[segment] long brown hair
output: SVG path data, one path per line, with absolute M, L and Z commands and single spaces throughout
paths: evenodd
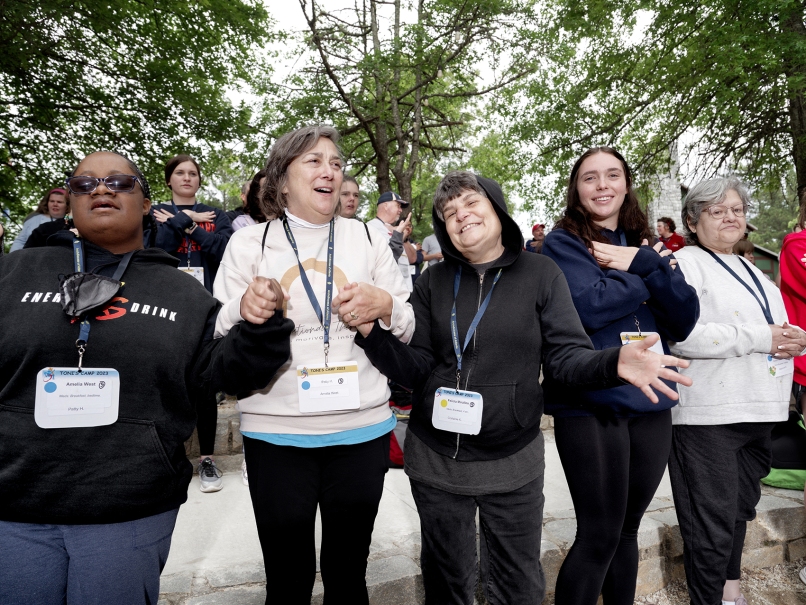
M 592 242 L 611 243 L 601 232 L 601 227 L 595 224 L 593 217 L 581 202 L 577 186 L 577 175 L 584 160 L 597 153 L 606 153 L 618 159 L 622 165 L 626 180 L 627 192 L 618 217 L 618 226 L 623 229 L 629 246 L 640 246 L 643 239 L 653 242 L 654 238 L 648 224 L 648 220 L 633 189 L 632 173 L 623 156 L 613 148 L 603 146 L 589 149 L 576 161 L 570 174 L 566 198 L 566 207 L 559 220 L 555 223 L 554 228 L 560 228 L 581 238 L 586 247 L 590 248 Z

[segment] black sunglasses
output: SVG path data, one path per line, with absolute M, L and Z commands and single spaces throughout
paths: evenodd
M 74 176 L 68 177 L 65 181 L 65 185 L 72 194 L 77 195 L 84 195 L 93 193 L 96 190 L 100 183 L 104 183 L 107 189 L 113 192 L 131 192 L 139 181 L 139 177 L 133 175 L 119 174 L 114 174 L 103 178 L 99 178 L 88 176 Z

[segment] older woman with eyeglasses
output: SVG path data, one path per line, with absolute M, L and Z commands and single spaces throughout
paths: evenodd
M 693 379 L 693 386 L 679 388 L 679 405 L 672 408 L 673 436 L 669 467 L 676 509 L 684 544 L 684 565 L 692 605 L 747 604 L 740 591 L 740 567 L 747 522 L 755 517 L 755 507 L 760 498 L 760 479 L 769 473 L 771 457 L 770 434 L 774 423 L 787 419 L 794 364 L 792 358 L 806 353 L 806 333 L 789 324 L 780 291 L 743 257 L 733 254 L 733 246 L 744 236 L 749 195 L 737 178 L 716 178 L 697 184 L 687 194 L 681 218 L 690 244 L 675 254 L 687 282 L 697 291 L 700 301 L 699 322 L 686 340 L 670 345 L 672 353 L 691 359 L 690 367 L 681 371 Z

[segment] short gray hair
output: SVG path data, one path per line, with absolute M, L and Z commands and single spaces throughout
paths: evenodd
M 444 217 L 443 213 L 445 205 L 450 201 L 460 196 L 463 191 L 470 190 L 475 191 L 488 199 L 487 193 L 479 183 L 475 175 L 468 171 L 450 171 L 443 178 L 438 185 L 434 195 L 433 206 L 439 218 L 444 221 Z
M 260 208 L 267 218 L 280 218 L 284 216 L 287 203 L 285 195 L 282 191 L 286 184 L 288 179 L 287 171 L 290 164 L 298 157 L 315 147 L 321 138 L 330 139 L 336 147 L 338 153 L 343 162 L 343 154 L 339 146 L 339 133 L 334 127 L 325 125 L 314 125 L 300 128 L 285 134 L 276 141 L 270 152 L 265 169 L 265 181 L 261 188 L 259 199 Z M 338 216 L 340 208 L 340 200 L 335 209 L 335 215 Z
M 684 233 L 689 244 L 697 244 L 698 240 L 695 233 L 691 231 L 690 226 L 696 226 L 699 222 L 702 212 L 709 207 L 720 203 L 724 201 L 728 191 L 732 190 L 737 193 L 746 211 L 750 205 L 750 198 L 747 189 L 737 177 L 731 176 L 724 178 L 712 178 L 701 182 L 691 188 L 684 199 L 681 215 Z

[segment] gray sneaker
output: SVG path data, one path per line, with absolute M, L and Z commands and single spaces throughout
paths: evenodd
M 205 493 L 210 492 L 217 492 L 223 488 L 222 477 L 223 473 L 216 466 L 215 461 L 206 456 L 201 462 L 199 466 L 198 471 L 200 478 L 200 491 Z

